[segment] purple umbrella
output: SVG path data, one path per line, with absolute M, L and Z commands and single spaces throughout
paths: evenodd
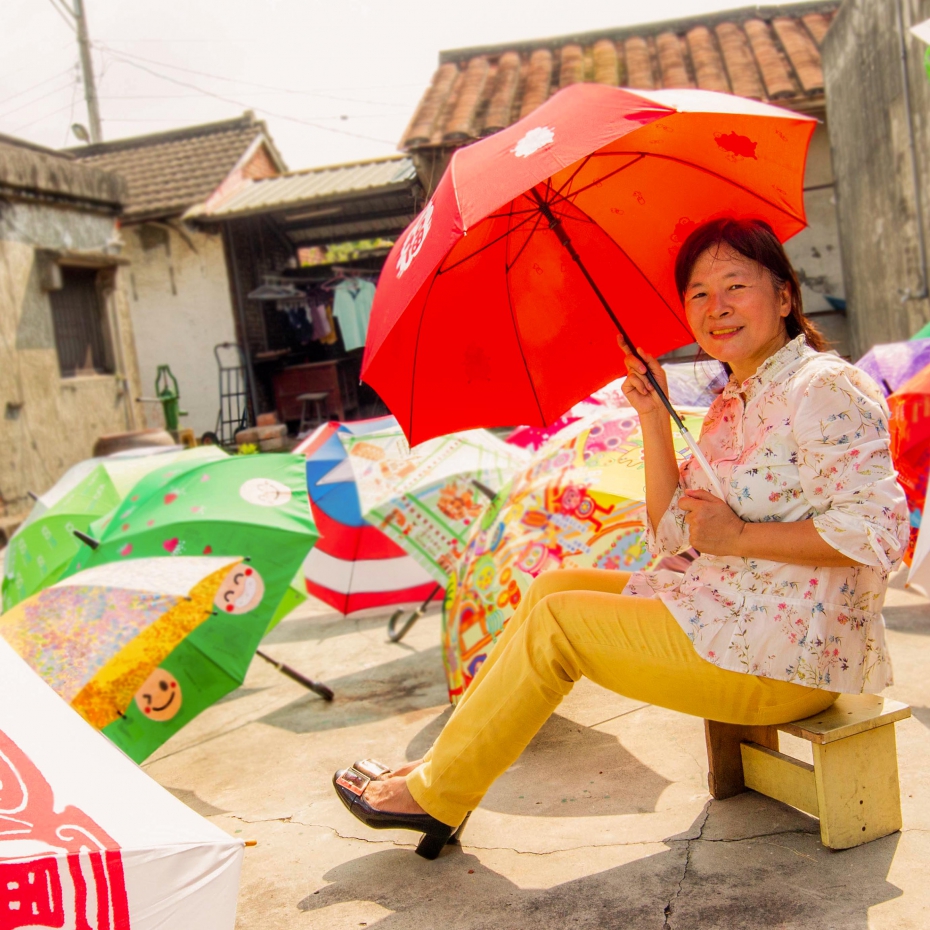
M 894 392 L 910 378 L 930 363 L 930 338 L 876 345 L 855 364 L 870 375 L 883 389 L 887 396 Z

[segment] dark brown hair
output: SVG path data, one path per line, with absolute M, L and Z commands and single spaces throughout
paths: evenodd
M 688 237 L 679 251 L 675 264 L 675 284 L 682 303 L 696 261 L 707 249 L 725 244 L 743 256 L 756 262 L 770 273 L 774 287 L 778 291 L 787 286 L 790 299 L 790 313 L 785 319 L 788 336 L 792 339 L 803 333 L 809 346 L 817 351 L 824 351 L 828 348 L 826 339 L 803 312 L 801 289 L 797 276 L 780 242 L 770 226 L 765 221 L 757 219 L 740 219 L 724 217 L 712 220 L 697 227 Z

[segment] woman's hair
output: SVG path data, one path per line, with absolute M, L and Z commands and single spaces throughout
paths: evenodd
M 803 334 L 809 346 L 817 351 L 825 351 L 828 343 L 818 329 L 804 314 L 799 281 L 782 245 L 767 222 L 757 219 L 738 219 L 725 217 L 706 222 L 695 229 L 682 245 L 675 262 L 675 284 L 682 302 L 696 261 L 708 249 L 725 244 L 743 256 L 756 262 L 770 273 L 774 287 L 778 291 L 787 286 L 790 299 L 790 311 L 785 321 L 788 335 L 792 339 Z

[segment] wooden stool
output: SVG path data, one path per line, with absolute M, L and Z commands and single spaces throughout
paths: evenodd
M 299 394 L 296 399 L 302 403 L 300 424 L 298 428 L 298 435 L 303 434 L 305 430 L 319 425 L 326 421 L 325 406 L 329 391 Z M 309 415 L 311 405 L 314 409 L 314 416 Z
M 704 720 L 709 766 L 708 785 L 712 797 L 723 800 L 749 788 L 819 818 L 822 844 L 833 849 L 851 848 L 900 830 L 902 824 L 894 723 L 912 715 L 909 706 L 877 695 L 841 695 L 829 709 L 813 717 L 776 726 L 746 727 Z M 813 766 L 779 752 L 778 731 L 785 732 L 812 743 Z

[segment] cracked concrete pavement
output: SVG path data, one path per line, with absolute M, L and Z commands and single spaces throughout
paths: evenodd
M 237 926 L 243 930 L 374 927 L 389 930 L 556 927 L 691 930 L 770 928 L 817 930 L 921 930 L 930 925 L 930 894 L 925 865 L 930 859 L 930 602 L 904 590 L 902 573 L 894 580 L 885 611 L 897 681 L 887 694 L 912 704 L 915 717 L 897 726 L 905 830 L 860 848 L 837 853 L 822 848 L 815 819 L 751 792 L 720 803 L 708 798 L 702 721 L 607 693 L 586 681 L 579 684 L 522 757 L 495 785 L 468 824 L 462 848 L 450 847 L 433 863 L 414 856 L 415 833 L 369 830 L 346 813 L 330 786 L 333 771 L 367 755 L 392 765 L 422 755 L 449 714 L 439 647 L 439 613 L 427 614 L 399 645 L 386 641 L 386 615 L 347 621 L 316 603 L 303 606 L 265 639 L 266 652 L 333 687 L 337 699 L 329 705 L 257 659 L 243 687 L 193 721 L 145 763 L 146 771 L 196 811 L 230 833 L 258 843 L 245 850 Z M 810 760 L 809 745 L 783 736 L 783 750 Z

